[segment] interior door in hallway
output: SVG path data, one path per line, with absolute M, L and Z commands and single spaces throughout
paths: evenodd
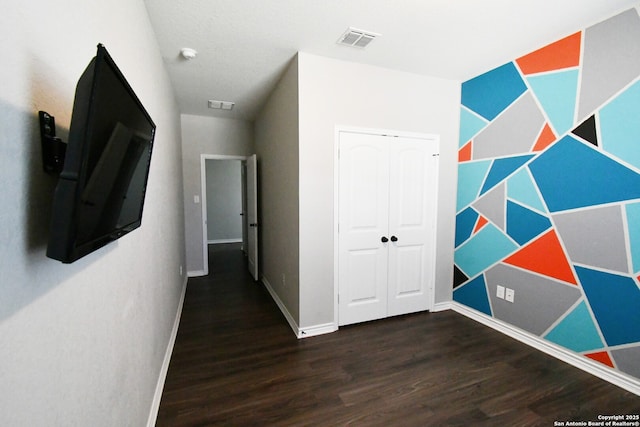
M 338 285 L 339 290 L 338 309 L 339 324 L 343 325 L 429 309 L 432 295 L 437 177 L 437 139 L 425 139 L 346 132 L 341 132 L 339 144 Z
M 247 198 L 247 221 L 248 225 L 247 234 L 247 247 L 248 267 L 250 272 L 255 280 L 259 280 L 258 261 L 258 226 L 257 185 L 257 158 L 255 154 L 246 158 L 246 176 L 247 186 L 246 190 Z

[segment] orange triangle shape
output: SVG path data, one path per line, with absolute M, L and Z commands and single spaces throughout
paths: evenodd
M 592 359 L 604 364 L 610 367 L 614 368 L 613 362 L 611 360 L 609 355 L 607 351 L 603 351 L 601 352 L 586 354 L 585 356 Z
M 547 276 L 555 278 L 576 285 L 577 283 L 560 242 L 554 230 L 553 229 L 522 248 L 517 252 L 503 261 L 506 263 L 512 265 Z
M 477 223 L 473 231 L 473 234 L 477 233 L 482 227 L 488 223 L 488 221 L 485 217 L 481 216 L 479 216 Z
M 546 123 L 539 136 L 534 146 L 532 151 L 536 152 L 544 150 L 547 147 L 557 139 L 556 135 L 554 133 L 550 127 L 548 123 Z
M 471 159 L 472 151 L 472 141 L 470 141 L 462 147 L 459 151 L 458 159 L 459 163 L 472 160 Z
M 580 63 L 581 31 L 557 41 L 520 58 L 516 61 L 521 70 L 525 75 L 573 67 L 577 67 Z

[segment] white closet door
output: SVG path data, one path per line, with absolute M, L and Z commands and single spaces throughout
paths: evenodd
M 437 145 L 434 141 L 398 137 L 390 139 L 390 171 L 389 230 L 390 242 L 389 249 L 388 304 L 388 316 L 410 313 L 429 309 L 432 286 L 435 230 L 437 163 Z
M 390 242 L 382 242 L 383 237 L 388 238 L 389 174 L 388 145 L 386 137 L 351 133 L 340 133 L 339 181 L 339 264 L 338 269 L 339 291 L 339 324 L 343 325 L 387 317 L 387 288 L 388 262 L 387 249 Z
M 422 139 L 341 132 L 339 144 L 338 271 L 338 308 L 339 326 L 430 309 L 434 275 L 438 139 Z

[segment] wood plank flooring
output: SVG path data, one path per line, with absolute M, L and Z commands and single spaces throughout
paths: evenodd
M 597 421 L 598 415 L 640 414 L 640 398 L 451 311 L 409 315 L 340 328 L 336 333 L 297 340 L 267 291 L 249 277 L 241 251 L 235 245 L 217 245 L 210 250 L 210 276 L 202 278 L 189 279 L 181 321 L 158 415 L 157 426 L 323 426 L 346 425 L 381 426 L 553 426 L 555 421 Z

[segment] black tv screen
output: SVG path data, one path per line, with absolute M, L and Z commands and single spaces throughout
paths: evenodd
M 140 227 L 150 163 L 156 126 L 104 46 L 98 45 L 97 53 L 79 79 L 77 84 L 64 164 L 54 195 L 50 236 L 46 256 L 69 264 Z

